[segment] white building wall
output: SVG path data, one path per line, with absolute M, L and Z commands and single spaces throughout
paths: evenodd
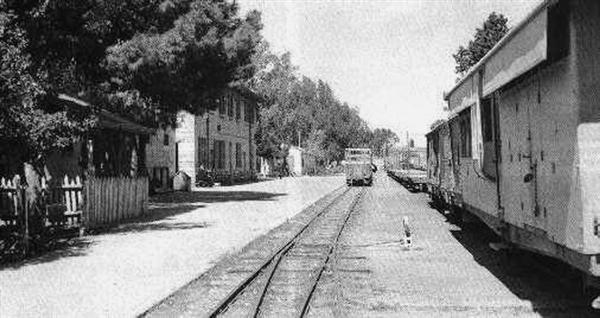
M 197 141 L 196 124 L 196 116 L 193 115 L 187 112 L 180 112 L 178 115 L 176 131 L 177 151 L 178 169 L 191 177 L 192 182 L 195 182 L 196 178 L 196 168 L 197 156 L 196 145 Z
M 168 187 L 168 179 L 172 178 L 176 171 L 175 148 L 176 140 L 174 128 L 169 127 L 165 129 L 161 128 L 157 129 L 154 133 L 149 136 L 148 144 L 146 146 L 146 165 L 150 178 L 155 178 L 157 172 L 161 174 L 162 182 L 162 187 Z
M 179 113 L 176 131 L 178 146 L 178 167 L 192 178 L 193 183 L 196 179 L 196 173 L 200 166 L 206 160 L 200 156 L 200 138 L 208 138 L 208 162 L 204 167 L 220 173 L 244 173 L 256 171 L 256 144 L 254 139 L 256 120 L 251 124 L 245 121 L 245 106 L 252 105 L 244 99 L 239 119 L 236 118 L 235 105 L 233 116 L 227 115 L 227 107 L 225 114 L 221 114 L 218 109 L 210 111 L 198 116 L 192 115 L 186 112 Z M 225 158 L 223 168 L 218 168 L 215 146 L 216 140 L 225 142 Z M 236 146 L 238 142 L 241 146 L 240 158 L 241 164 L 236 167 Z M 242 97 L 233 91 L 227 94 L 233 94 L 236 102 Z

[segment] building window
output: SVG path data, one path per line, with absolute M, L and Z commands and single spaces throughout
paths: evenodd
M 243 169 L 246 170 L 247 168 L 246 153 L 244 152 L 242 152 L 242 159 L 243 165 Z
M 253 159 L 253 154 L 250 150 L 249 152 L 249 164 L 248 168 L 249 170 L 253 170 L 253 163 L 254 157 Z
M 224 98 L 217 98 L 216 101 L 218 105 L 219 113 L 221 117 L 225 116 L 226 112 L 226 107 Z
M 252 123 L 252 108 L 250 104 L 251 103 L 246 102 L 245 104 L 244 102 L 244 120 L 247 122 Z
M 153 185 L 157 188 L 168 188 L 169 186 L 169 168 L 167 167 L 155 167 L 153 168 L 152 169 L 152 174 L 151 178 L 153 182 Z
M 464 157 L 468 158 L 472 157 L 471 147 L 471 133 L 470 112 L 470 108 L 468 108 L 461 112 L 459 116 L 460 117 L 459 121 L 460 137 L 460 157 Z
M 219 140 L 215 140 L 214 143 L 214 155 L 215 165 L 217 169 L 224 169 L 225 165 L 225 153 L 226 149 L 225 148 L 226 146 L 224 141 Z
M 163 145 L 168 146 L 169 144 L 169 135 L 166 133 L 164 133 L 163 140 Z
M 242 147 L 241 143 L 236 143 L 235 148 L 235 159 L 236 165 L 235 163 L 236 168 L 240 168 L 242 165 Z
M 198 163 L 205 168 L 209 167 L 209 147 L 208 139 L 206 138 L 198 138 L 198 143 L 197 147 L 198 151 Z
M 242 103 L 244 103 L 240 100 L 238 100 L 236 104 L 236 120 L 240 120 L 241 118 L 241 111 Z
M 232 144 L 233 143 L 229 142 L 229 155 L 228 159 L 229 165 L 229 170 L 232 170 L 233 168 L 233 161 L 232 153 L 233 149 L 232 151 L 233 146 L 232 148 Z
M 235 117 L 234 116 L 234 107 L 235 99 L 233 95 L 231 93 L 229 96 L 228 112 L 228 116 L 231 118 Z

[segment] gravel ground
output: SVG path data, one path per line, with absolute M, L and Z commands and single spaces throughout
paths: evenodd
M 365 194 L 343 233 L 331 270 L 325 273 L 315 294 L 309 313 L 311 317 L 377 317 L 381 316 L 404 317 L 594 317 L 594 313 L 588 307 L 589 302 L 576 289 L 577 284 L 566 286 L 559 284 L 556 278 L 543 273 L 527 262 L 510 260 L 489 248 L 488 243 L 496 239 L 482 226 L 471 225 L 464 229 L 448 220 L 444 215 L 428 206 L 428 196 L 422 193 L 412 193 L 380 173 L 372 189 Z M 400 243 L 403 238 L 402 221 L 403 216 L 408 216 L 411 225 L 413 244 L 412 249 L 407 249 Z
M 90 236 L 72 243 L 70 247 L 9 267 L 0 269 L 0 317 L 121 317 L 136 316 L 197 277 L 210 268 L 219 260 L 238 251 L 249 242 L 281 224 L 323 196 L 344 184 L 343 176 L 289 178 L 237 186 L 225 187 L 189 193 L 177 193 L 164 195 L 152 204 L 149 216 L 143 220 L 126 224 L 100 235 Z

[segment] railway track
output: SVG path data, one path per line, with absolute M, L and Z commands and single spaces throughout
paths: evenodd
M 272 255 L 255 271 L 243 281 L 211 311 L 210 317 L 237 317 L 241 316 L 252 317 L 277 317 L 284 316 L 303 317 L 308 313 L 313 295 L 323 274 L 329 266 L 329 262 L 347 222 L 366 188 L 357 188 L 349 187 L 304 225 L 298 233 Z

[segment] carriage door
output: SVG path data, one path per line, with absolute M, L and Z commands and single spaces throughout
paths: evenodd
M 545 230 L 545 218 L 542 211 L 540 211 L 539 196 L 540 191 L 539 187 L 540 183 L 540 164 L 543 159 L 543 152 L 541 148 L 542 143 L 541 114 L 539 86 L 536 80 L 530 86 L 529 84 L 525 90 L 522 116 L 517 116 L 517 121 L 522 121 L 521 130 L 520 134 L 521 144 L 520 160 L 521 170 L 521 182 L 523 189 L 521 196 L 521 207 L 524 218 L 523 219 L 525 224 L 541 230 Z

